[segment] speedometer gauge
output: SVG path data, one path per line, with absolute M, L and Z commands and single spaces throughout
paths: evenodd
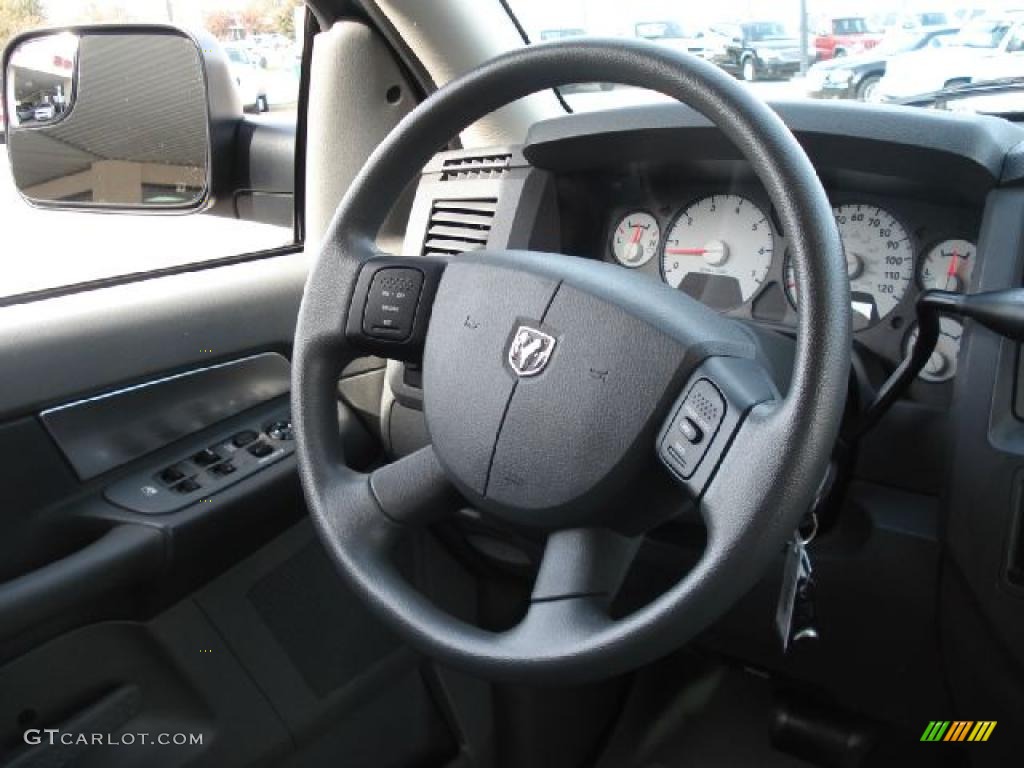
M 836 207 L 834 213 L 842 240 L 850 285 L 854 329 L 859 330 L 875 324 L 889 315 L 903 298 L 914 274 L 914 250 L 909 233 L 892 214 L 875 206 L 859 204 Z M 794 268 L 790 262 L 786 267 L 784 281 L 787 294 L 794 307 L 799 308 Z
M 771 227 L 765 214 L 751 200 L 735 195 L 715 195 L 695 202 L 680 213 L 667 234 L 663 254 L 663 274 L 667 283 L 717 309 L 729 309 L 748 301 L 757 291 L 764 281 L 771 263 L 774 245 Z
M 850 286 L 855 328 L 873 325 L 888 316 L 901 301 L 914 276 L 913 247 L 908 231 L 888 212 L 875 206 L 855 204 L 841 206 L 834 209 L 845 252 Z
M 616 227 L 612 239 L 612 252 L 616 260 L 623 266 L 634 268 L 647 263 L 657 252 L 660 242 L 660 228 L 658 222 L 651 214 L 638 210 L 622 218 Z

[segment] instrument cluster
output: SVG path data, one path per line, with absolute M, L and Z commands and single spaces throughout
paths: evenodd
M 794 326 L 801 306 L 794 267 L 778 218 L 762 192 L 731 191 L 702 193 L 678 205 L 651 204 L 617 209 L 610 215 L 607 259 L 627 268 L 657 273 L 666 283 L 723 312 L 781 326 Z M 833 210 L 844 247 L 851 292 L 855 339 L 892 361 L 901 358 L 916 340 L 913 303 L 921 291 L 931 288 L 962 292 L 969 286 L 976 259 L 976 225 L 965 215 L 915 203 L 849 195 L 833 201 Z M 962 328 L 956 320 L 945 320 L 939 346 L 920 378 L 932 383 L 950 380 L 955 374 Z

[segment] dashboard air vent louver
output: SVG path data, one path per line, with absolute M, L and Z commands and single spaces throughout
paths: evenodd
M 481 249 L 486 246 L 497 207 L 497 200 L 493 198 L 459 200 L 436 200 L 432 208 L 422 255 L 452 255 Z
M 458 180 L 489 179 L 498 178 L 508 173 L 511 160 L 511 154 L 498 154 L 452 158 L 444 160 L 441 181 Z

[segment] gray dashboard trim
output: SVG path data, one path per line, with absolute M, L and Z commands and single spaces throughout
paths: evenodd
M 293 254 L 78 293 L 48 300 L 0 308 L 0 358 L 11 362 L 0 391 L 0 422 L 31 414 L 67 402 L 186 370 L 265 351 L 288 352 L 292 343 L 298 306 L 306 274 L 306 261 L 301 254 Z
M 770 105 L 801 140 L 818 135 L 845 141 L 856 139 L 930 151 L 966 161 L 984 171 L 993 183 L 1002 179 L 1007 156 L 1024 138 L 1024 129 L 1000 118 L 877 105 L 813 102 L 777 102 Z M 609 138 L 669 129 L 711 129 L 711 123 L 695 109 L 680 104 L 660 104 L 570 115 L 541 122 L 531 127 L 523 153 L 532 164 L 552 170 L 561 170 L 564 163 L 572 162 L 572 155 L 565 152 L 566 146 L 574 140 L 603 136 Z M 1024 166 L 1017 176 L 1024 177 Z
M 287 393 L 289 389 L 290 363 L 278 353 L 265 353 L 230 362 L 204 367 L 117 390 L 43 411 L 39 417 L 80 478 L 88 480 L 257 405 Z

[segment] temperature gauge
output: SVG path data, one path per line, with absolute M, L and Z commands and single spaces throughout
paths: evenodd
M 625 216 L 615 228 L 611 244 L 612 252 L 617 262 L 624 266 L 632 268 L 640 267 L 650 261 L 657 252 L 659 247 L 661 236 L 659 224 L 651 214 L 641 211 L 637 211 Z
M 953 378 L 956 374 L 957 364 L 963 327 L 958 320 L 947 317 L 940 317 L 940 331 L 936 348 L 919 375 L 921 379 L 931 382 L 942 382 Z M 904 354 L 908 356 L 913 348 L 918 336 L 918 329 L 915 325 L 906 338 Z
M 923 289 L 937 289 L 960 293 L 964 291 L 969 283 L 977 248 L 973 243 L 961 239 L 945 240 L 933 247 L 924 257 L 920 272 L 920 282 Z

